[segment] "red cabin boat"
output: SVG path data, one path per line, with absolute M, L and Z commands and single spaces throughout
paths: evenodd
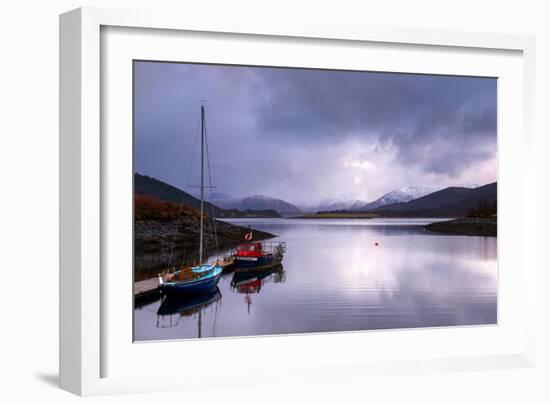
M 286 250 L 286 246 L 284 242 L 248 242 L 238 246 L 233 253 L 234 263 L 235 270 L 256 269 L 262 269 L 272 267 L 281 263 Z M 252 238 L 252 236 L 249 232 L 245 238 L 248 240 Z

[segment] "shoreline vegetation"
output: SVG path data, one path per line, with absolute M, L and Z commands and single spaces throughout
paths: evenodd
M 466 217 L 453 219 L 431 223 L 423 227 L 425 230 L 442 234 L 453 235 L 480 236 L 497 237 L 497 218 L 496 209 L 488 212 L 479 210 L 472 212 Z M 399 216 L 376 213 L 371 213 L 349 212 L 344 211 L 340 212 L 323 212 L 300 215 L 290 218 L 309 219 L 362 219 L 385 218 L 400 218 Z M 407 215 L 401 218 L 417 218 L 411 215 Z
M 466 217 L 445 221 L 428 224 L 424 228 L 429 231 L 448 234 L 449 235 L 461 235 L 497 237 L 497 207 L 496 202 L 492 204 L 483 201 L 477 208 L 469 211 Z
M 200 228 L 200 212 L 193 208 L 157 199 L 153 197 L 140 194 L 135 194 L 134 228 L 135 282 L 151 277 L 176 265 L 191 265 L 197 263 Z M 207 219 L 204 223 L 204 239 L 207 255 L 211 256 L 228 249 L 234 247 L 243 242 L 245 235 L 250 229 L 218 220 Z M 257 230 L 253 230 L 255 240 L 262 240 L 276 237 L 273 234 Z
M 424 226 L 425 230 L 442 234 L 453 235 L 480 236 L 497 237 L 497 218 L 496 217 L 469 217 L 459 218 L 443 221 L 435 222 Z M 302 219 L 362 219 L 385 218 L 399 218 L 395 216 L 387 216 L 371 213 L 314 213 L 300 216 L 292 217 Z M 412 217 L 404 217 L 407 218 L 414 218 Z
M 495 217 L 478 218 L 474 217 L 467 217 L 465 218 L 460 218 L 447 221 L 436 222 L 426 225 L 424 228 L 429 231 L 451 235 L 463 235 L 478 236 L 497 237 L 497 218 Z

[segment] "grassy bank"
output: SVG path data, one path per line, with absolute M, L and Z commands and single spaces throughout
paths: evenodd
M 429 224 L 424 227 L 426 230 L 453 235 L 461 235 L 482 236 L 497 237 L 497 218 L 496 217 L 469 217 L 456 219 L 447 221 L 437 222 Z

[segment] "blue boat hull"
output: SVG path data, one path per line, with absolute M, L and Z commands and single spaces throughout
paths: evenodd
M 200 279 L 192 282 L 168 282 L 160 285 L 159 287 L 161 292 L 165 294 L 173 294 L 177 293 L 179 294 L 194 295 L 204 293 L 216 288 L 221 277 L 222 273 L 220 272 L 218 275 L 204 279 Z

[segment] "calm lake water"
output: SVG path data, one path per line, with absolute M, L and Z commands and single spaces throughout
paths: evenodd
M 217 291 L 192 301 L 156 301 L 135 309 L 134 334 L 136 341 L 223 336 L 240 336 L 331 331 L 383 329 L 463 325 L 495 324 L 497 320 L 497 238 L 447 235 L 441 235 L 424 231 L 422 227 L 434 219 L 351 219 L 347 220 L 271 219 L 234 219 L 229 222 L 270 232 L 279 236 L 272 241 L 284 241 L 288 244 L 282 268 L 254 276 L 243 277 L 227 274 L 221 279 Z

